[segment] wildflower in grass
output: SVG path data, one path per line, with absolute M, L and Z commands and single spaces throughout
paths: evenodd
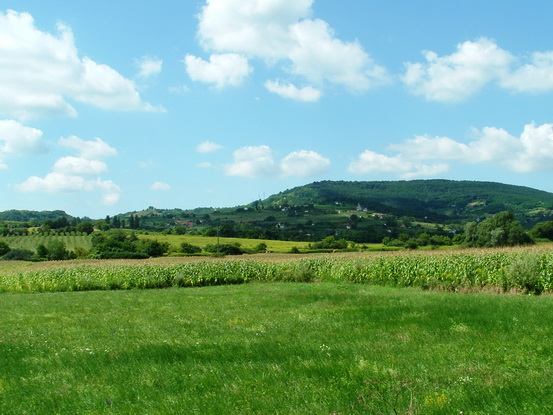
M 449 401 L 447 397 L 444 393 L 440 394 L 436 392 L 433 393 L 435 394 L 425 396 L 424 401 L 425 405 L 428 406 L 434 407 L 443 408 L 447 405 L 448 401 Z

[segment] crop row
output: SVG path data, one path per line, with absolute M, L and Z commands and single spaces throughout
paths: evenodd
M 174 265 L 92 265 L 30 271 L 0 277 L 0 291 L 37 292 L 162 288 L 173 287 L 188 287 L 256 282 L 301 282 L 320 281 L 347 282 L 422 288 L 427 289 L 444 289 L 454 291 L 472 288 L 494 287 L 503 291 L 515 290 L 525 292 L 539 293 L 553 291 L 553 252 L 492 252 L 488 253 L 469 253 L 434 255 L 420 254 L 366 257 L 362 259 L 332 258 L 323 258 L 274 263 L 230 260 L 185 263 Z

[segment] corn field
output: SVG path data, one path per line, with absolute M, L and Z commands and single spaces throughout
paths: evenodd
M 501 292 L 545 293 L 553 291 L 553 252 L 549 250 L 521 251 L 483 251 L 477 251 L 441 254 L 424 253 L 368 256 L 362 258 L 334 257 L 329 256 L 295 261 L 267 262 L 254 260 L 242 261 L 231 260 L 194 262 L 160 265 L 143 265 L 135 264 L 107 265 L 100 261 L 95 265 L 78 265 L 71 267 L 31 270 L 0 276 L 0 292 L 41 292 L 189 287 L 257 282 L 341 282 L 460 291 L 490 289 Z

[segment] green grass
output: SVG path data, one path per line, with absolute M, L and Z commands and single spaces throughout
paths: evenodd
M 544 414 L 553 412 L 552 375 L 553 301 L 551 297 L 505 296 L 478 294 L 455 294 L 350 284 L 321 283 L 317 284 L 257 284 L 182 289 L 0 295 L 0 413 L 5 414 L 281 414 L 460 414 Z
M 8 244 L 11 249 L 26 249 L 34 252 L 37 246 L 41 244 L 48 246 L 48 243 L 53 240 L 58 240 L 63 242 L 68 250 L 74 250 L 77 246 L 88 250 L 92 248 L 91 236 L 73 235 L 58 236 L 50 235 L 48 236 L 36 234 L 38 235 L 20 236 L 14 236 L 0 237 L 0 241 L 3 241 Z
M 49 241 L 55 240 L 59 240 L 65 243 L 68 250 L 73 250 L 77 247 L 81 247 L 88 250 L 92 249 L 91 236 L 57 236 L 51 235 L 47 236 L 37 235 L 0 237 L 0 241 L 4 241 L 13 249 L 26 249 L 34 252 L 39 244 L 48 245 Z M 262 242 L 266 243 L 269 251 L 280 253 L 287 253 L 294 247 L 301 249 L 307 249 L 308 242 L 300 242 L 252 239 L 240 238 L 226 238 L 220 237 L 220 243 L 222 244 L 238 242 L 243 248 L 249 249 L 253 249 Z M 152 239 L 169 243 L 174 251 L 178 250 L 181 243 L 185 242 L 202 248 L 209 244 L 217 244 L 217 237 L 212 237 L 189 235 L 164 235 L 160 233 L 137 234 L 140 238 Z
M 239 243 L 243 249 L 253 249 L 261 243 L 265 243 L 267 246 L 267 250 L 279 253 L 287 253 L 294 247 L 301 249 L 307 248 L 308 243 L 306 242 L 283 241 L 277 240 L 268 240 L 237 238 L 230 238 L 220 237 L 219 240 L 220 244 Z M 204 248 L 208 244 L 212 245 L 217 244 L 217 238 L 197 235 L 174 235 L 152 234 L 147 234 L 145 235 L 138 235 L 138 237 L 158 240 L 160 242 L 167 242 L 175 250 L 179 249 L 180 244 L 184 242 Z

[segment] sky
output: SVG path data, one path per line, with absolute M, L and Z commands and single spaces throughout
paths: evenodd
M 553 3 L 549 0 L 415 0 L 161 0 L 154 2 L 143 0 L 2 0 L 0 8 L 0 209 L 63 210 L 74 216 L 97 218 L 154 207 L 159 208 L 234 207 L 292 188 L 321 180 L 367 181 L 428 179 L 481 180 L 526 186 L 553 192 L 553 91 Z

